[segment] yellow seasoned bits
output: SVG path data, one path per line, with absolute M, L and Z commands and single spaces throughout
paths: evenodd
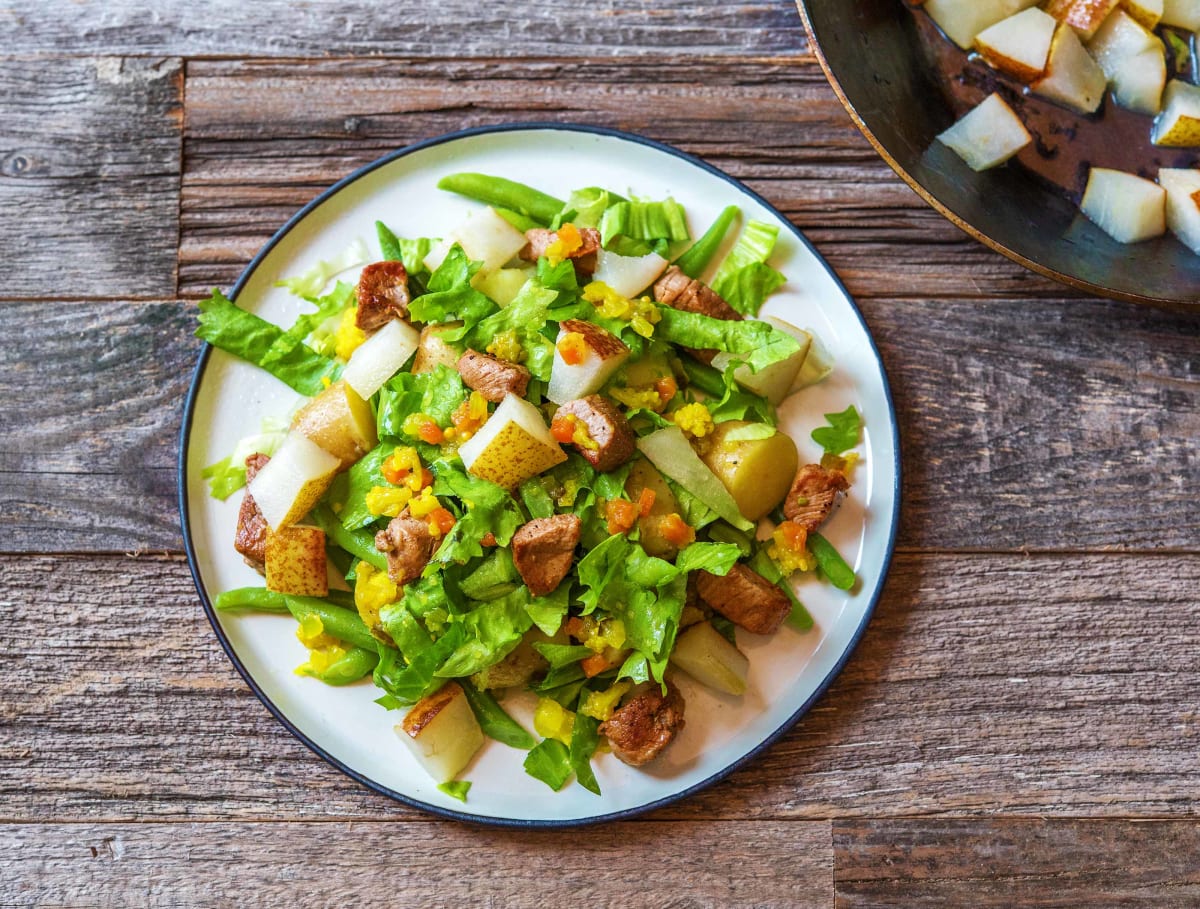
M 714 429 L 714 422 L 710 413 L 703 403 L 695 402 L 683 406 L 672 415 L 672 419 L 685 434 L 693 438 L 700 439 L 712 433 Z
M 485 349 L 487 353 L 494 357 L 514 363 L 521 363 L 526 357 L 524 348 L 519 339 L 516 331 L 510 329 L 496 335 Z
M 812 571 L 816 564 L 815 559 L 807 547 L 807 532 L 801 527 L 793 522 L 785 521 L 777 527 L 771 538 L 771 543 L 767 549 L 767 554 L 779 567 L 785 576 L 798 572 Z
M 376 628 L 380 623 L 380 612 L 382 608 L 395 602 L 400 598 L 400 591 L 396 584 L 390 579 L 385 571 L 380 571 L 368 563 L 360 561 L 357 566 L 354 593 L 355 605 L 360 616 L 368 628 Z
M 557 702 L 549 698 L 540 698 L 534 716 L 534 724 L 535 732 L 542 737 L 555 739 L 568 746 L 570 745 L 575 718 L 575 714 L 565 709 Z
M 643 409 L 658 411 L 663 405 L 660 394 L 652 387 L 615 387 L 608 390 L 609 395 L 630 410 Z
M 661 320 L 661 314 L 657 305 L 647 296 L 634 301 L 620 294 L 603 282 L 594 281 L 585 286 L 582 292 L 583 298 L 596 306 L 600 315 L 610 318 L 629 322 L 634 331 L 647 339 L 653 335 L 654 328 Z
M 296 675 L 310 675 L 319 676 L 346 655 L 346 650 L 337 640 L 324 633 L 324 627 L 319 615 L 306 615 L 300 622 L 296 633 L 297 637 L 305 647 L 309 649 L 309 657 L 307 662 L 297 667 L 295 671 Z
M 338 357 L 348 361 L 353 353 L 366 339 L 365 332 L 358 328 L 356 323 L 357 307 L 351 307 L 344 312 L 339 322 L 335 337 L 335 352 Z
M 609 719 L 620 700 L 632 687 L 632 682 L 627 680 L 617 682 L 605 691 L 589 692 L 578 712 L 603 722 Z
M 411 515 L 418 518 L 425 517 L 441 506 L 437 498 L 433 495 L 431 487 L 426 487 L 419 496 L 412 499 L 409 503 L 409 511 Z
M 557 239 L 546 248 L 545 255 L 551 265 L 557 265 L 581 248 L 583 243 L 581 234 L 574 224 L 568 223 L 562 225 L 557 232 Z
M 384 487 L 376 486 L 370 489 L 365 498 L 366 507 L 371 514 L 378 516 L 397 517 L 413 497 L 413 491 L 406 486 L 396 487 Z

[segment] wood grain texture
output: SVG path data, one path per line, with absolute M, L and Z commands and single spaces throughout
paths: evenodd
M 144 4 L 126 0 L 114 2 L 48 0 L 34 4 L 19 4 L 0 10 L 0 23 L 21 53 L 95 53 L 164 54 L 205 57 L 371 55 L 535 56 L 709 54 L 726 55 L 796 53 L 807 47 L 804 30 L 793 0 L 760 0 L 732 5 L 678 0 L 607 0 L 568 7 L 546 0 L 488 6 L 461 0 L 443 0 L 438 4 L 401 0 L 381 6 L 368 0 L 348 0 L 335 4 L 264 0 L 251 4 L 220 0 L 199 4 L 176 0 L 157 0 L 149 16 Z
M 72 302 L 0 303 L 0 313 L 8 339 L 0 350 L 0 552 L 117 550 L 180 547 L 175 464 L 183 402 L 200 345 L 193 337 L 195 310 L 174 303 Z
M 594 124 L 628 130 L 678 146 L 746 181 L 802 229 L 842 276 L 855 296 L 975 296 L 986 295 L 1061 296 L 1072 293 L 975 243 L 926 206 L 875 154 L 851 123 L 814 61 L 807 59 L 725 60 L 684 58 L 665 61 L 474 61 L 461 59 L 305 62 L 264 61 L 194 62 L 188 69 L 188 109 L 180 255 L 181 289 L 188 295 L 230 285 L 259 248 L 302 204 L 354 169 L 407 144 L 467 127 L 535 120 Z
M 2 296 L 53 299 L 77 297 L 174 295 L 175 287 L 182 110 L 182 63 L 177 59 L 162 60 L 104 57 L 89 59 L 0 60 L 0 209 L 0 259 L 5 262 Z M 13 12 L 0 11 L 0 23 Z
M 864 639 L 840 677 L 795 730 L 730 779 L 653 815 L 657 820 L 782 820 L 921 815 L 1192 816 L 1200 739 L 1195 702 L 1200 629 L 1193 620 L 1200 556 L 1013 557 L 903 554 L 897 559 L 887 590 Z M 228 819 L 414 818 L 419 815 L 365 789 L 323 763 L 276 723 L 236 676 L 205 620 L 181 558 L 0 557 L 4 648 L 20 654 L 0 695 L 0 820 L 27 822 Z
M 879 299 L 862 301 L 893 384 L 905 448 L 901 546 L 937 549 L 1042 550 L 1116 549 L 1145 550 L 1200 548 L 1200 516 L 1188 491 L 1200 483 L 1200 319 L 1113 303 L 1012 300 L 935 302 Z M 180 550 L 174 468 L 181 411 L 199 346 L 193 338 L 195 307 L 170 303 L 74 302 L 64 307 L 10 303 L 0 309 L 19 343 L 0 348 L 0 512 L 0 552 Z
M 562 833 L 550 831 L 503 831 L 450 823 L 359 822 L 355 823 L 240 824 L 218 823 L 111 825 L 0 826 L 0 871 L 6 879 L 0 907 L 68 906 L 103 908 L 125 906 L 138 893 L 138 905 L 203 907 L 368 905 L 379 903 L 455 909 L 468 906 L 525 909 L 571 904 L 587 893 L 587 904 L 602 907 L 651 906 L 725 909 L 729 907 L 826 908 L 833 899 L 829 822 L 688 825 L 675 823 L 627 823 L 572 832 L 570 848 L 564 848 Z M 252 862 L 232 860 L 238 854 L 254 856 Z
M 834 824 L 836 906 L 840 909 L 905 906 L 909 909 L 959 906 L 1058 909 L 1154 906 L 1158 909 L 1182 909 L 1200 904 L 1200 825 L 1193 821 L 1164 822 L 1061 820 L 902 820 L 839 821 Z

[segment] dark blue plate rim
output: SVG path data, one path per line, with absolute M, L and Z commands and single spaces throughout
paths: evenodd
M 540 820 L 496 817 L 455 810 L 425 802 L 383 786 L 334 757 L 297 728 L 269 698 L 242 663 L 220 625 L 200 575 L 191 529 L 187 492 L 187 455 L 197 394 L 212 348 L 206 343 L 202 349 L 185 403 L 180 440 L 177 489 L 185 550 L 193 580 L 207 617 L 224 651 L 247 685 L 279 723 L 315 754 L 367 788 L 410 807 L 450 819 L 500 827 L 521 828 L 563 828 L 627 819 L 681 800 L 721 780 L 754 759 L 790 730 L 832 683 L 859 644 L 882 593 L 895 548 L 901 508 L 901 469 L 899 428 L 890 385 L 880 352 L 858 307 L 835 272 L 801 232 L 773 205 L 730 175 L 700 159 L 664 143 L 618 129 L 581 124 L 546 122 L 524 122 L 469 128 L 412 144 L 371 162 L 335 183 L 294 214 L 248 264 L 228 295 L 234 301 L 263 260 L 277 244 L 311 212 L 346 187 L 390 162 L 420 151 L 465 138 L 490 134 L 552 130 L 616 138 L 661 151 L 687 162 L 719 178 L 754 199 L 789 228 L 797 240 L 818 260 L 845 296 L 863 328 L 880 371 L 893 437 L 893 514 L 879 579 L 860 623 L 834 667 L 798 709 L 750 751 L 699 783 L 657 800 L 623 810 L 577 818 Z

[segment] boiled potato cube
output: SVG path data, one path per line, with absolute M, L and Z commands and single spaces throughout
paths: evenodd
M 516 298 L 533 273 L 533 269 L 521 268 L 499 268 L 494 271 L 477 273 L 472 280 L 472 286 L 501 307 L 506 306 Z
M 452 342 L 445 340 L 444 335 L 462 327 L 463 322 L 456 321 L 444 323 L 427 325 L 421 330 L 416 353 L 411 371 L 415 374 L 431 373 L 439 364 L 455 369 L 464 349 Z
M 1132 174 L 1104 168 L 1092 168 L 1081 205 L 1082 212 L 1119 243 L 1134 243 L 1162 235 L 1166 230 L 1165 210 L 1166 194 L 1163 188 L 1149 181 Z
M 458 683 L 450 681 L 437 691 L 423 698 L 415 704 L 395 730 L 425 770 L 439 783 L 450 781 L 464 769 L 484 743 L 484 735 L 462 689 Z
M 713 433 L 703 440 L 706 445 L 702 458 L 704 462 L 721 481 L 735 500 L 742 514 L 751 521 L 759 520 L 784 499 L 798 468 L 798 454 L 795 444 L 787 434 L 776 431 L 767 438 L 736 439 L 739 434 L 752 435 L 745 427 L 755 426 L 765 431 L 770 428 L 744 421 L 728 421 L 717 425 Z
M 511 490 L 524 481 L 566 460 L 567 456 L 551 434 L 540 412 L 534 405 L 517 395 L 509 394 L 472 438 L 460 447 L 459 454 L 468 472 Z
M 983 171 L 1006 161 L 1031 142 L 1032 138 L 1016 115 L 998 94 L 993 94 L 939 136 L 938 140 L 953 150 L 975 171 Z
M 1195 252 L 1200 255 L 1200 170 L 1190 169 L 1169 169 L 1165 168 L 1159 171 L 1159 182 L 1167 193 L 1166 212 L 1168 226 L 1178 239 Z
M 740 650 L 725 638 L 708 622 L 704 621 L 690 626 L 678 635 L 675 647 L 670 657 L 670 663 L 684 671 L 701 683 L 718 691 L 737 696 L 744 694 L 747 688 L 749 660 Z
M 306 437 L 331 454 L 338 458 L 343 469 L 353 464 L 377 444 L 376 420 L 369 404 L 343 381 L 339 381 L 318 395 L 296 413 L 292 422 L 292 430 Z
M 298 432 L 290 432 L 267 464 L 260 469 L 247 488 L 270 528 L 276 530 L 294 523 L 307 514 L 326 491 L 341 467 L 341 461 Z
M 265 550 L 266 587 L 272 591 L 289 595 L 323 597 L 328 594 L 328 578 L 326 565 L 325 532 L 316 527 L 293 524 L 268 533 Z

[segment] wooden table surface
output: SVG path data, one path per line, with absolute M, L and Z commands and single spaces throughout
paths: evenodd
M 586 6 L 525 0 L 505 4 L 265 0 L 42 0 L 0 6 L 0 314 L 0 639 L 6 667 L 0 699 L 0 906 L 398 905 L 463 906 L 1194 906 L 1200 903 L 1200 662 L 1200 507 L 1200 318 L 1086 297 L 1030 273 L 969 240 L 922 203 L 871 151 L 824 82 L 791 1 L 601 0 Z M 305 201 L 351 170 L 402 145 L 464 127 L 535 119 L 607 125 L 671 143 L 743 179 L 798 224 L 848 284 L 881 347 L 900 415 L 904 454 L 903 520 L 895 562 L 870 630 L 841 675 L 808 716 L 762 758 L 711 789 L 637 820 L 563 833 L 490 830 L 432 818 L 370 792 L 323 763 L 270 718 L 220 650 L 199 605 L 181 549 L 175 469 L 181 409 L 200 344 L 192 337 L 199 296 L 230 284 L 262 243 Z

